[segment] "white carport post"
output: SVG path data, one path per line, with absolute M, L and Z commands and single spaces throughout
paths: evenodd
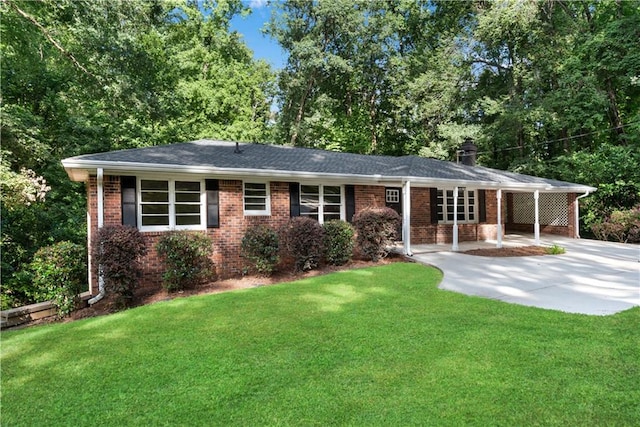
M 458 206 L 457 204 L 459 187 L 457 185 L 454 190 L 453 198 L 454 204 L 454 215 L 452 245 L 452 251 L 459 251 L 458 238 L 458 225 L 457 221 L 458 215 Z
M 534 193 L 534 231 L 535 245 L 540 247 L 540 234 L 539 211 L 539 190 L 535 190 Z
M 403 223 L 402 228 L 403 248 L 404 254 L 408 256 L 412 256 L 411 247 L 411 239 L 410 241 L 411 233 L 410 221 L 411 211 L 411 188 L 410 181 L 403 182 L 403 211 Z
M 498 189 L 496 194 L 497 200 L 497 243 L 496 248 L 502 248 L 502 217 L 501 219 L 502 213 L 502 208 L 501 204 L 502 196 L 502 190 Z

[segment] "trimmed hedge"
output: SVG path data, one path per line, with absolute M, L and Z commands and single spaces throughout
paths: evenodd
M 289 220 L 281 230 L 281 234 L 287 254 L 294 258 L 295 271 L 307 271 L 318 267 L 323 251 L 323 228 L 317 221 L 308 217 L 294 217 Z
M 136 228 L 120 225 L 114 226 L 105 226 L 98 231 L 95 245 L 92 250 L 93 264 L 103 278 L 106 292 L 117 294 L 125 305 L 133 298 L 135 289 L 137 287 L 141 269 L 139 260 L 147 251 L 144 237 Z
M 173 231 L 163 234 L 156 245 L 157 252 L 165 261 L 166 267 L 163 277 L 163 286 L 170 291 L 182 290 L 215 279 L 215 270 L 213 262 L 210 257 L 213 253 L 212 240 L 206 235 L 200 232 Z
M 397 238 L 397 229 L 401 223 L 401 219 L 397 212 L 390 208 L 385 207 L 383 208 L 373 208 L 365 209 L 357 213 L 354 217 L 354 223 L 357 233 L 357 244 L 360 251 L 365 257 L 375 262 L 388 255 L 389 249 Z
M 342 265 L 350 261 L 353 255 L 355 229 L 348 223 L 341 220 L 332 220 L 323 224 L 324 235 L 323 240 L 323 245 L 324 257 L 327 263 L 334 265 Z
M 78 308 L 80 300 L 79 294 L 87 288 L 86 252 L 84 247 L 68 241 L 62 241 L 50 246 L 41 248 L 36 252 L 30 265 L 33 281 L 31 296 L 34 300 L 41 302 L 43 301 L 52 300 L 57 309 L 58 314 L 61 318 Z
M 277 232 L 266 226 L 260 225 L 248 228 L 243 237 L 241 245 L 242 255 L 251 262 L 256 271 L 261 274 L 267 275 L 271 275 L 274 271 L 279 261 L 279 254 L 280 246 Z

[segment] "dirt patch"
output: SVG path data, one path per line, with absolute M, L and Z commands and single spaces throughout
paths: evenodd
M 523 246 L 521 247 L 509 247 L 497 248 L 477 249 L 461 252 L 468 255 L 491 257 L 510 257 L 533 256 L 547 255 L 547 248 L 538 246 Z

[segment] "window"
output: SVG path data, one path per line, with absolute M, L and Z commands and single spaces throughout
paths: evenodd
M 244 215 L 270 215 L 270 200 L 269 187 L 268 183 L 251 183 L 245 182 L 243 191 L 244 197 Z
M 472 223 L 477 222 L 476 211 L 476 201 L 477 199 L 475 190 L 469 190 L 462 187 L 458 188 L 457 201 L 457 221 L 460 223 Z M 449 190 L 437 189 L 437 201 L 438 207 L 437 211 L 438 217 L 438 221 L 442 223 L 452 223 L 454 220 L 454 190 Z
M 204 228 L 203 220 L 204 216 L 204 195 L 202 182 L 198 181 L 140 179 L 140 207 L 139 211 L 141 230 L 148 231 L 174 229 L 200 229 Z
M 386 189 L 386 203 L 395 204 L 396 204 L 400 202 L 400 190 L 396 189 Z
M 312 185 L 300 185 L 300 215 L 310 217 L 317 220 L 321 223 L 335 219 L 342 219 L 343 215 L 342 200 L 343 202 L 342 186 Z

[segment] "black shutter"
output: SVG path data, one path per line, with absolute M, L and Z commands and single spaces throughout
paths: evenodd
M 121 198 L 122 220 L 122 224 L 133 227 L 137 227 L 137 213 L 136 190 L 136 176 L 121 176 Z
M 346 208 L 346 219 L 349 223 L 353 223 L 353 218 L 355 214 L 355 185 L 345 185 Z
M 478 206 L 479 210 L 478 212 L 479 218 L 479 222 L 482 223 L 486 222 L 486 197 L 485 190 L 478 190 Z
M 293 182 L 289 184 L 290 208 L 290 217 L 300 216 L 300 187 L 299 183 Z
M 206 186 L 207 212 L 207 228 L 219 228 L 219 181 L 215 179 L 206 179 L 205 182 Z
M 437 192 L 438 192 L 437 188 L 430 188 L 430 200 L 431 224 L 438 224 L 438 199 Z

